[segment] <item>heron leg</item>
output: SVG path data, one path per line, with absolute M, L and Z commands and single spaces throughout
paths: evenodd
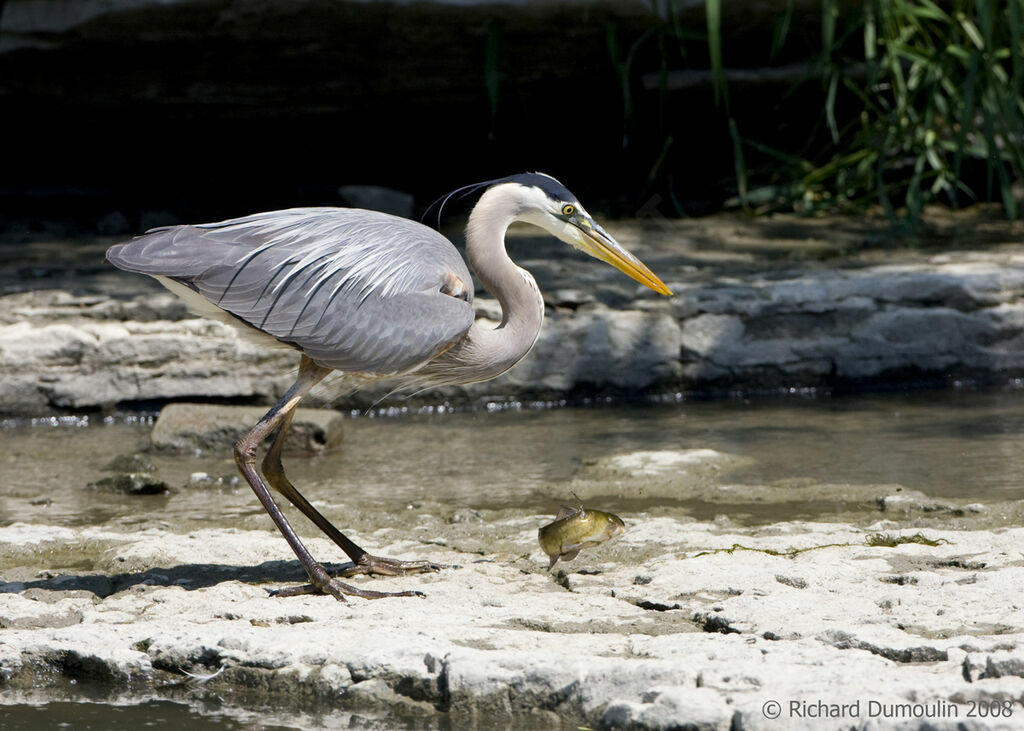
M 434 572 L 450 567 L 426 561 L 405 561 L 371 555 L 348 538 L 306 500 L 286 476 L 281 459 L 283 445 L 295 411 L 289 411 L 284 417 L 272 444 L 265 456 L 262 465 L 262 473 L 271 486 L 301 512 L 349 556 L 352 564 L 341 569 L 337 574 L 346 577 L 363 574 L 372 575 L 398 575 Z
M 397 596 L 422 596 L 421 592 L 411 591 L 388 593 L 364 590 L 339 581 L 329 575 L 324 567 L 312 557 L 273 498 L 268 487 L 255 467 L 256 452 L 264 440 L 273 432 L 291 419 L 291 415 L 300 400 L 321 380 L 330 372 L 303 356 L 300 365 L 298 379 L 275 406 L 248 432 L 236 444 L 234 449 L 235 461 L 240 471 L 292 549 L 310 578 L 311 585 L 285 590 L 278 594 L 285 596 L 303 593 L 328 593 L 343 602 L 345 594 L 370 599 Z

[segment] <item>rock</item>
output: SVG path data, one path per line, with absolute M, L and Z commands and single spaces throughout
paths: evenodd
M 780 574 L 776 574 L 775 579 L 780 583 L 798 589 L 806 589 L 808 585 L 806 580 L 799 577 L 784 576 Z
M 741 485 L 722 486 L 719 481 L 722 476 L 750 463 L 748 459 L 706 448 L 643 450 L 607 456 L 585 462 L 577 471 L 574 477 L 575 492 L 583 497 L 593 494 L 594 486 L 614 485 L 615 493 L 621 497 L 635 497 L 670 496 L 674 499 L 710 499 L 721 502 L 734 500 L 769 499 L 762 488 L 756 488 L 757 495 L 752 495 Z
M 719 693 L 707 688 L 681 688 L 676 685 L 663 688 L 653 688 L 645 694 L 640 702 L 626 701 L 615 701 L 608 706 L 601 719 L 601 727 L 611 729 L 686 729 L 690 731 L 727 731 L 733 727 L 734 710 Z
M 104 465 L 103 469 L 114 472 L 131 473 L 149 473 L 154 472 L 156 468 L 148 459 L 145 455 L 137 454 L 124 454 L 116 456 Z
M 248 693 L 272 694 L 284 708 L 318 708 L 327 727 L 339 712 L 376 714 L 384 725 L 411 714 L 437 725 L 580 725 L 608 729 L 821 728 L 815 703 L 861 705 L 844 725 L 863 726 L 881 718 L 879 708 L 922 705 L 915 720 L 942 727 L 949 704 L 958 706 L 962 723 L 969 702 L 995 704 L 1024 694 L 1024 625 L 1017 610 L 1022 527 L 993 531 L 935 531 L 942 545 L 868 546 L 866 530 L 841 523 L 782 522 L 770 526 L 723 529 L 715 524 L 626 515 L 632 529 L 616 540 L 627 547 L 616 559 L 581 556 L 568 588 L 543 570 L 543 560 L 522 517 L 487 521 L 488 534 L 511 536 L 519 551 L 481 556 L 410 538 L 406 527 L 382 527 L 373 533 L 374 550 L 401 558 L 425 558 L 462 567 L 436 574 L 353 580 L 382 589 L 423 589 L 427 597 L 339 603 L 328 597 L 271 598 L 267 590 L 303 579 L 280 536 L 270 530 L 206 529 L 184 533 L 159 527 L 132 532 L 20 524 L 0 527 L 1 568 L 22 566 L 29 577 L 54 554 L 78 555 L 93 562 L 91 570 L 65 569 L 59 574 L 0 583 L 0 674 L 8 690 L 30 684 L 38 691 L 88 677 L 104 693 L 154 694 L 171 683 L 198 684 L 221 697 L 221 713 L 241 713 Z M 449 524 L 437 516 L 452 544 L 475 523 Z M 918 581 L 903 586 L 884 582 L 895 566 Z M 333 543 L 318 537 L 307 542 L 314 555 L 331 555 Z M 959 568 L 966 558 L 986 564 L 983 571 Z M 961 584 L 959 577 L 974 573 L 979 580 Z
M 979 674 L 979 678 L 996 678 L 1012 676 L 1024 679 L 1024 652 L 1021 648 L 1017 648 L 1013 651 L 1001 651 L 990 654 L 986 657 L 984 674 Z
M 496 380 L 417 394 L 419 400 L 458 402 L 529 398 L 557 401 L 574 396 L 663 392 L 670 394 L 852 388 L 884 384 L 1013 383 L 1024 368 L 1024 253 L 1010 245 L 980 252 L 955 252 L 929 257 L 893 253 L 896 264 L 868 265 L 858 260 L 835 260 L 827 270 L 819 265 L 731 268 L 720 263 L 703 271 L 657 248 L 669 246 L 665 235 L 647 244 L 641 227 L 620 224 L 611 231 L 644 257 L 653 249 L 660 273 L 677 288 L 675 298 L 661 298 L 599 262 L 585 260 L 550 239 L 515 235 L 511 245 L 534 254 L 519 260 L 534 272 L 551 305 L 535 348 L 521 363 Z M 145 279 L 111 271 L 83 277 L 84 262 L 77 262 L 57 280 L 93 293 L 21 292 L 0 298 L 0 409 L 19 414 L 184 398 L 274 401 L 292 383 L 297 353 L 250 343 L 227 325 L 189 316 L 180 302 Z M 345 407 L 364 408 L 387 396 L 392 386 L 383 382 L 342 399 Z M 479 316 L 497 323 L 502 316 L 497 302 L 483 294 L 474 302 Z M 54 267 L 55 253 L 43 249 L 32 259 L 41 267 Z M 7 281 L 0 271 L 0 286 L 25 287 L 21 279 Z M 713 220 L 685 225 L 711 227 Z M 673 231 L 690 229 L 666 223 Z
M 814 385 L 879 378 L 899 371 L 938 375 L 952 368 L 978 372 L 1003 371 L 1005 364 L 1024 360 L 1024 339 L 1016 328 L 1024 319 L 1022 292 L 1024 269 L 1016 259 L 1008 268 L 996 262 L 936 260 L 932 262 L 825 271 L 811 277 L 763 278 L 755 275 L 730 284 L 685 288 L 674 307 L 685 320 L 682 332 L 683 368 L 686 380 L 734 383 L 749 380 L 763 388 L 775 385 Z
M 104 478 L 89 484 L 89 488 L 117 492 L 129 495 L 151 495 L 166 494 L 170 492 L 169 485 L 144 473 L 125 473 Z
M 195 472 L 190 475 L 186 486 L 190 488 L 234 488 L 240 484 L 240 477 L 236 474 L 215 477 L 203 472 Z
M 678 475 L 694 469 L 706 469 L 741 461 L 737 458 L 708 448 L 676 450 L 641 451 L 615 455 L 599 460 L 592 467 L 627 474 L 633 476 Z
M 222 451 L 230 448 L 263 417 L 267 409 L 260 407 L 230 406 L 192 403 L 173 403 L 163 407 L 151 433 L 151 443 L 155 449 L 179 451 Z M 314 452 L 336 446 L 343 437 L 343 420 L 340 413 L 334 410 L 301 408 L 296 410 L 284 449 L 293 452 Z
M 917 513 L 947 513 L 955 515 L 961 515 L 967 510 L 967 506 L 961 507 L 945 501 L 939 501 L 916 490 L 902 490 L 897 493 L 878 497 L 876 501 L 878 506 L 881 511 L 905 515 Z
M 42 627 L 61 628 L 79 624 L 82 620 L 82 614 L 72 597 L 46 603 L 45 608 L 39 605 L 44 603 L 30 598 L 27 591 L 24 595 L 13 594 L 7 597 L 0 611 L 0 629 L 37 629 Z
M 0 326 L 0 401 L 4 410 L 15 413 L 35 413 L 49 409 L 81 409 L 99 405 L 112 406 L 122 402 L 180 398 L 200 394 L 210 397 L 236 398 L 241 397 L 275 400 L 294 379 L 287 374 L 297 365 L 297 355 L 288 349 L 264 349 L 241 340 L 230 326 L 203 320 L 139 322 L 110 322 L 79 319 L 41 324 L 22 322 Z
M 454 524 L 458 523 L 477 522 L 481 522 L 484 520 L 482 515 L 479 511 L 469 508 L 462 508 L 456 510 L 447 518 L 447 522 Z
M 676 322 L 666 314 L 635 311 L 617 311 L 601 305 L 584 307 L 570 312 L 558 311 L 547 317 L 540 338 L 528 357 L 507 373 L 494 381 L 466 388 L 471 393 L 513 392 L 523 389 L 563 392 L 581 388 L 637 391 L 674 383 L 680 372 L 679 362 L 680 330 Z
M 548 307 L 559 308 L 578 309 L 580 306 L 594 304 L 598 302 L 594 292 L 587 291 L 569 288 L 561 288 L 549 292 L 544 292 L 545 303 Z
M 433 714 L 435 710 L 432 704 L 421 700 L 417 700 L 397 692 L 383 678 L 372 678 L 353 684 L 345 689 L 343 696 L 345 703 L 359 709 L 379 709 L 396 715 L 405 714 L 427 717 Z M 428 696 L 433 702 L 439 698 L 438 692 Z

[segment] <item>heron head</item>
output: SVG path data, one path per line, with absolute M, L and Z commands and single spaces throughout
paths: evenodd
M 672 295 L 671 290 L 640 260 L 621 245 L 593 219 L 576 197 L 556 179 L 543 173 L 525 173 L 497 181 L 491 188 L 501 188 L 516 199 L 517 207 L 515 220 L 527 222 L 540 227 L 571 246 L 613 266 L 640 283 L 661 294 Z

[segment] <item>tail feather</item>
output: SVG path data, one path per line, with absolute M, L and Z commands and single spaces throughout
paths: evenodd
M 107 260 L 116 267 L 126 271 L 154 276 L 167 276 L 184 280 L 201 275 L 209 266 L 210 256 L 197 256 L 194 247 L 182 244 L 182 240 L 190 238 L 197 243 L 202 242 L 207 250 L 216 245 L 216 242 L 206 242 L 195 236 L 188 237 L 190 226 L 175 226 L 154 229 L 129 241 L 115 245 L 109 248 L 106 255 Z

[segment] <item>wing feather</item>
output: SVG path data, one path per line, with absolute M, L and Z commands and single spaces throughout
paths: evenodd
M 108 251 L 107 257 L 116 267 L 178 282 L 249 326 L 296 347 L 324 366 L 342 370 L 386 374 L 408 372 L 431 359 L 465 333 L 472 323 L 472 279 L 455 247 L 440 234 L 418 223 L 390 215 L 357 209 L 305 208 L 263 213 L 216 223 L 158 228 Z M 453 273 L 466 285 L 469 297 L 466 301 L 443 293 Z

